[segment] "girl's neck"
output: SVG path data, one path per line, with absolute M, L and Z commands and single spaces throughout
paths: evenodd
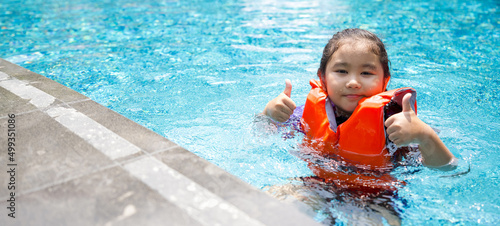
M 348 112 L 341 109 L 337 107 L 335 107 L 335 115 L 336 117 L 337 125 L 339 125 L 348 120 L 352 113 L 353 112 Z

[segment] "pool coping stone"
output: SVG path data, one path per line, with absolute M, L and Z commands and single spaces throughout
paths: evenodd
M 292 205 L 278 200 L 160 135 L 97 103 L 85 96 L 57 82 L 0 58 L 0 148 L 8 147 L 8 127 L 15 125 L 15 159 L 9 160 L 7 151 L 1 152 L 0 163 L 0 207 L 0 225 L 155 225 L 167 223 L 173 225 L 321 225 Z M 10 217 L 11 209 L 6 208 L 15 204 L 15 218 Z M 14 179 L 15 189 L 8 189 L 8 184 Z M 14 175 L 7 172 L 14 167 Z

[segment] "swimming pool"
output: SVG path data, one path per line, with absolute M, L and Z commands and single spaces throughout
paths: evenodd
M 459 168 L 452 172 L 438 172 L 428 169 L 398 169 L 394 175 L 408 183 L 398 194 L 407 200 L 402 215 L 404 224 L 457 225 L 495 224 L 500 221 L 500 200 L 497 194 L 500 153 L 499 69 L 500 25 L 499 5 L 495 0 L 477 1 L 352 1 L 147 1 L 118 0 L 112 1 L 32 1 L 9 1 L 0 3 L 0 57 L 6 59 L 57 81 L 83 94 L 166 137 L 257 187 L 286 183 L 288 178 L 309 175 L 310 171 L 304 162 L 290 153 L 298 141 L 294 139 L 285 140 L 271 132 L 264 133 L 253 123 L 254 115 L 262 110 L 266 102 L 282 91 L 285 77 L 291 79 L 293 84 L 292 96 L 297 103 L 303 103 L 309 89 L 308 80 L 315 77 L 323 46 L 334 32 L 349 27 L 365 28 L 377 33 L 386 44 L 392 65 L 392 79 L 388 88 L 411 86 L 417 89 L 420 118 L 441 131 L 439 135 L 461 162 Z M 455 177 L 441 177 L 468 170 L 470 165 L 470 173 Z

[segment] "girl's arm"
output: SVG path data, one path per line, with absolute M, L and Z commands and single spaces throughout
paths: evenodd
M 388 118 L 385 122 L 389 139 L 399 146 L 405 146 L 411 143 L 415 143 L 419 144 L 419 149 L 422 154 L 424 166 L 425 165 L 432 168 L 438 168 L 447 169 L 450 167 L 443 167 L 448 166 L 456 160 L 454 156 L 445 145 L 431 127 L 419 119 L 411 107 L 410 100 L 412 94 L 406 94 L 403 98 L 402 106 L 403 111 Z

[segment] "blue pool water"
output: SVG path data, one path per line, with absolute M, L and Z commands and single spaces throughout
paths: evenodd
M 377 33 L 387 45 L 393 76 L 388 88 L 411 86 L 418 90 L 419 118 L 441 131 L 439 135 L 460 161 L 458 169 L 451 172 L 439 172 L 424 167 L 398 168 L 393 174 L 408 184 L 398 192 L 406 201 L 401 214 L 404 225 L 494 225 L 500 222 L 499 174 L 500 150 L 500 4 L 495 0 L 455 0 L 447 1 L 429 0 L 409 1 L 327 0 L 305 1 L 223 0 L 219 1 L 103 0 L 86 1 L 28 0 L 21 1 L 3 0 L 0 4 L 0 57 L 48 77 L 77 91 L 162 135 L 257 187 L 287 183 L 288 178 L 311 175 L 305 163 L 291 153 L 301 138 L 286 140 L 254 123 L 254 115 L 262 111 L 266 103 L 284 90 L 284 79 L 289 78 L 293 84 L 292 97 L 297 104 L 303 103 L 309 90 L 308 80 L 315 77 L 323 47 L 334 32 L 349 27 L 360 27 Z M 466 171 L 470 173 L 454 177 L 442 177 Z M 339 224 L 348 222 L 341 217 Z

